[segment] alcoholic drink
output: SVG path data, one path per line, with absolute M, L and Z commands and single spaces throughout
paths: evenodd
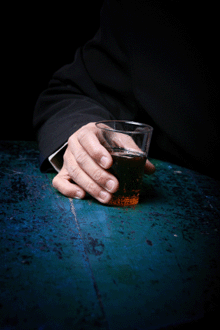
M 146 162 L 146 155 L 141 153 L 118 148 L 111 151 L 111 155 L 113 159 L 113 164 L 111 168 L 110 167 L 110 172 L 118 179 L 119 183 L 119 187 L 118 192 L 114 193 L 109 205 L 122 206 L 136 205 L 138 203 L 144 171 L 144 166 Z

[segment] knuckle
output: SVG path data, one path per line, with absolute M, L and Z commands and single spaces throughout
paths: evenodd
M 85 126 L 83 126 L 78 132 L 77 136 L 78 140 L 78 141 L 82 141 L 85 137 L 87 137 L 88 132 L 89 134 L 87 127 Z
M 75 158 L 76 162 L 80 165 L 80 167 L 85 165 L 87 160 L 87 155 L 83 153 L 80 153 L 76 155 Z
M 99 169 L 95 171 L 93 175 L 93 178 L 96 182 L 103 181 L 104 177 L 103 179 L 103 174 L 101 170 L 99 170 Z
M 95 183 L 91 182 L 88 182 L 86 186 L 86 189 L 85 190 L 90 194 L 94 196 L 97 196 L 98 195 L 100 190 Z
M 93 154 L 93 158 L 97 160 L 100 160 L 101 156 L 102 158 L 103 153 L 102 149 L 99 147 L 102 145 L 93 145 L 92 154 Z
M 77 180 L 77 179 L 80 175 L 80 169 L 76 166 L 71 166 L 68 170 L 69 174 L 72 179 Z

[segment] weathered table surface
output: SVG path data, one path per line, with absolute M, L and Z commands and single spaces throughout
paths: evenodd
M 143 194 L 139 205 L 134 208 L 109 207 L 100 204 L 90 197 L 84 200 L 74 200 L 64 197 L 52 188 L 51 181 L 53 174 L 42 174 L 38 168 L 38 152 L 35 142 L 0 142 L 0 175 L 1 179 L 0 206 L 0 248 L 1 252 L 0 267 L 0 329 L 37 329 L 41 330 L 96 329 L 120 330 L 125 329 L 158 329 L 169 326 L 182 324 L 211 315 L 219 309 L 219 248 L 220 192 L 219 185 L 215 180 L 172 164 L 154 160 L 157 170 L 154 175 L 144 178 Z

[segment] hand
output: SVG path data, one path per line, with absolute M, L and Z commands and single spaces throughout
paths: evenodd
M 54 178 L 52 183 L 55 188 L 64 195 L 68 197 L 81 199 L 85 197 L 86 192 L 88 193 L 102 203 L 108 203 L 112 197 L 112 193 L 116 192 L 119 186 L 119 182 L 112 174 L 107 171 L 112 165 L 113 161 L 110 154 L 100 142 L 102 138 L 101 138 L 99 129 L 95 125 L 95 123 L 89 123 L 81 128 L 70 137 L 68 141 L 68 146 L 65 152 L 63 166 L 61 170 Z M 147 160 L 145 168 L 145 172 L 149 174 L 153 173 L 155 169 L 154 165 Z

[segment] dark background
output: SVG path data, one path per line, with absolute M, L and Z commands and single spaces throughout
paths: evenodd
M 1 103 L 1 119 L 0 140 L 35 140 L 35 136 L 32 125 L 33 110 L 39 94 L 46 88 L 54 72 L 64 65 L 73 61 L 75 52 L 77 48 L 88 40 L 92 38 L 99 26 L 99 19 L 100 11 L 103 0 L 88 1 L 82 0 L 79 3 L 74 1 L 46 2 L 27 2 L 24 4 L 11 4 L 3 6 L 2 11 L 2 20 L 4 17 L 4 26 L 3 37 L 1 41 L 1 52 L 3 56 L 1 71 L 1 78 L 2 82 L 1 93 L 2 98 Z

